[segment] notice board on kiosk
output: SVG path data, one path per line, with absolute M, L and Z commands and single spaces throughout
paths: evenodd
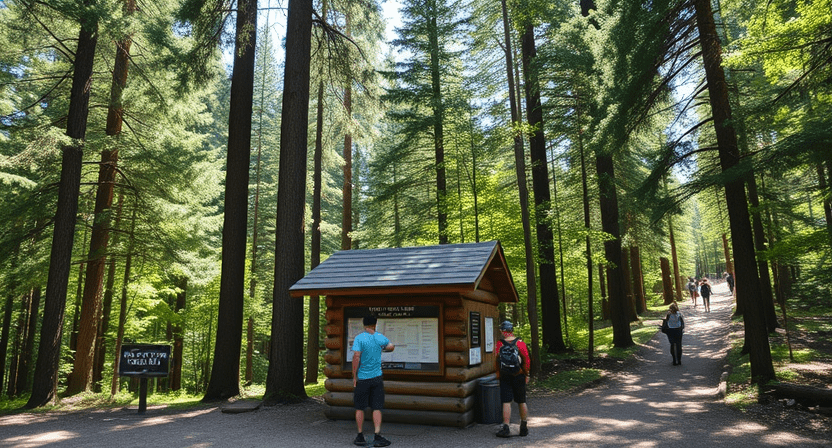
M 395 347 L 395 351 L 382 353 L 382 369 L 412 373 L 440 373 L 440 346 L 443 342 L 440 338 L 440 314 L 441 310 L 439 305 L 426 305 L 422 306 L 378 306 L 344 307 L 345 328 L 346 354 L 344 364 L 346 369 L 351 369 L 353 353 L 352 348 L 355 337 L 364 331 L 363 318 L 368 315 L 375 315 L 378 319 L 376 330 L 386 336 Z

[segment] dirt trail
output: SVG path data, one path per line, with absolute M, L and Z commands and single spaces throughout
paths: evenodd
M 385 423 L 382 432 L 397 447 L 451 446 L 456 447 L 522 447 L 617 447 L 621 446 L 656 447 L 668 444 L 690 447 L 776 447 L 781 446 L 832 447 L 832 441 L 767 426 L 725 406 L 719 396 L 719 383 L 725 362 L 731 303 L 725 284 L 715 287 L 711 313 L 704 313 L 701 306 L 694 309 L 689 301 L 681 304 L 686 323 L 681 366 L 673 366 L 665 336 L 659 333 L 638 353 L 638 360 L 597 387 L 569 396 L 530 396 L 530 433 L 528 437 L 496 438 L 497 425 L 478 425 L 464 429 Z M 316 399 L 299 405 L 271 407 L 244 414 L 223 414 L 216 405 L 184 411 L 150 410 L 142 417 L 134 411 L 114 410 L 75 413 L 23 414 L 0 417 L 0 447 L 117 447 L 121 448 L 158 446 L 175 447 L 348 447 L 355 435 L 354 422 L 327 420 L 323 414 L 324 405 Z M 517 434 L 517 415 L 512 418 L 512 431 Z M 365 432 L 372 428 L 368 421 Z

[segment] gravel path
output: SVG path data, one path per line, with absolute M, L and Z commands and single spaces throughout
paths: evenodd
M 431 446 L 474 447 L 488 446 L 507 447 L 657 447 L 668 443 L 688 447 L 767 447 L 771 446 L 832 447 L 832 442 L 784 429 L 769 427 L 725 406 L 721 401 L 719 385 L 725 362 L 731 302 L 724 284 L 715 287 L 711 313 L 705 314 L 701 307 L 693 309 L 689 301 L 681 305 L 686 321 L 682 366 L 672 366 L 666 338 L 660 332 L 639 352 L 637 361 L 598 386 L 575 395 L 533 396 L 529 398 L 530 417 L 528 437 L 495 438 L 497 425 L 476 425 L 465 429 L 384 423 L 383 434 L 393 442 L 392 447 L 426 447 Z M 318 400 L 309 400 L 299 405 L 269 407 L 243 414 L 225 414 L 216 405 L 180 411 L 149 409 L 143 417 L 134 411 L 116 410 L 0 416 L 0 447 L 181 447 L 349 447 L 355 434 L 353 421 L 328 421 L 323 415 L 324 405 Z M 518 428 L 515 404 L 512 429 L 516 435 Z M 371 424 L 366 422 L 365 432 L 371 431 Z

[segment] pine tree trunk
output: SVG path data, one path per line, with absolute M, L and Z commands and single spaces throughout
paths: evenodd
M 35 333 L 37 329 L 37 323 L 39 320 L 39 310 L 41 298 L 41 289 L 38 285 L 31 289 L 27 328 L 25 341 L 22 342 L 22 347 L 17 375 L 17 389 L 18 393 L 25 393 L 31 391 L 31 386 L 29 376 L 35 340 Z
M 556 353 L 566 350 L 563 338 L 560 313 L 557 280 L 554 261 L 554 243 L 553 233 L 547 222 L 548 213 L 551 208 L 551 196 L 550 192 L 545 137 L 543 129 L 543 112 L 541 103 L 539 82 L 535 66 L 536 48 L 533 25 L 527 24 L 521 42 L 521 47 L 528 123 L 533 130 L 529 137 L 533 193 L 534 197 L 536 230 L 539 265 L 541 316 L 543 333 L 542 342 L 549 352 Z
M 765 312 L 761 294 L 747 202 L 742 178 L 735 175 L 732 180 L 726 182 L 725 187 L 726 205 L 728 209 L 736 268 L 735 282 L 738 292 L 746 303 L 744 316 L 745 330 L 745 341 L 751 364 L 751 379 L 753 383 L 764 384 L 775 377 L 765 322 Z M 732 126 L 731 108 L 728 99 L 728 92 L 723 69 L 721 65 L 721 49 L 711 9 L 710 0 L 696 0 L 694 3 L 711 106 L 719 150 L 720 164 L 723 172 L 730 172 L 740 164 L 740 157 L 735 130 Z
M 647 310 L 646 301 L 643 282 L 643 278 L 639 247 L 633 245 L 630 249 L 630 261 L 634 296 L 636 303 L 636 310 L 638 314 L 642 314 Z
M 537 303 L 537 293 L 536 280 L 534 272 L 534 252 L 531 234 L 531 226 L 526 175 L 524 150 L 521 136 L 519 132 L 514 132 L 514 153 L 524 239 L 527 287 L 528 293 L 528 312 L 531 328 L 532 374 L 536 375 L 540 368 L 539 340 L 538 329 Z M 504 28 L 507 77 L 510 105 L 512 113 L 512 123 L 516 125 L 520 123 L 520 114 L 515 95 L 514 79 L 510 33 L 510 27 L 507 13 L 506 0 L 501 0 Z M 518 317 L 514 315 L 513 320 L 517 321 Z
M 324 84 L 321 80 L 318 85 L 318 92 L 316 130 L 316 139 L 313 164 L 313 194 L 310 260 L 310 271 L 320 264 L 321 242 L 321 202 L 322 180 L 322 156 L 323 112 Z M 318 296 L 309 296 L 309 313 L 307 333 L 306 368 L 305 383 L 310 384 L 317 384 L 318 372 L 318 344 L 320 329 L 320 300 Z M 343 225 L 346 221 L 342 215 L 342 250 L 348 250 L 349 236 Z M 348 136 L 345 136 L 344 157 L 349 153 L 351 159 L 351 143 L 348 151 L 347 145 Z M 348 209 L 351 199 L 348 203 L 345 196 L 344 201 L 344 215 L 350 214 Z M 351 193 L 351 186 L 345 177 L 344 192 L 348 189 Z M 351 109 L 345 92 L 345 106 L 349 114 Z M 344 170 L 346 176 L 347 170 L 345 165 Z
M 607 282 L 609 286 L 610 315 L 613 328 L 613 345 L 617 348 L 625 348 L 634 345 L 630 331 L 627 307 L 628 303 L 624 287 L 625 281 L 622 266 L 622 253 L 618 203 L 612 154 L 600 154 L 596 154 L 596 165 L 600 194 L 600 204 L 602 223 L 602 230 L 610 234 L 613 240 L 604 241 L 605 257 L 612 263 L 607 270 Z
M 444 107 L 441 86 L 441 78 L 439 56 L 438 28 L 436 15 L 435 11 L 431 11 L 430 24 L 428 31 L 432 93 L 433 121 L 436 181 L 436 190 L 439 244 L 449 244 L 447 218 L 446 189 L 446 175 L 444 159 Z
M 30 409 L 53 402 L 56 398 L 58 374 L 60 359 L 60 347 L 66 300 L 67 286 L 71 263 L 80 184 L 83 148 L 81 142 L 85 139 L 95 49 L 98 36 L 97 31 L 98 25 L 94 18 L 82 23 L 75 55 L 73 79 L 67 123 L 67 135 L 73 139 L 73 143 L 62 147 L 61 177 L 58 189 L 58 200 L 53 235 L 40 341 L 34 376 L 32 394 L 24 407 Z
M 132 258 L 134 247 L 134 233 L 136 221 L 136 210 L 134 207 L 132 215 L 130 230 L 128 236 L 129 240 L 127 254 L 125 261 L 123 282 L 122 282 L 117 333 L 115 344 L 115 355 L 113 365 L 113 372 L 111 384 L 111 398 L 117 394 L 119 390 L 119 375 L 120 353 L 124 335 L 127 312 L 127 290 L 131 273 Z M 120 197 L 119 202 L 121 203 L 123 199 Z
M 281 129 L 276 232 L 277 241 L 273 297 L 272 330 L 269 352 L 269 367 L 264 398 L 265 402 L 292 401 L 305 398 L 303 365 L 297 361 L 303 358 L 303 302 L 289 295 L 289 287 L 304 276 L 304 237 L 305 181 L 306 177 L 312 12 L 312 0 L 289 0 L 285 49 L 286 53 Z
M 764 305 L 767 332 L 773 333 L 779 326 L 774 301 L 774 296 L 768 262 L 762 257 L 757 257 L 757 265 L 762 295 L 761 299 Z M 763 227 L 762 217 L 759 210 L 760 206 L 755 175 L 749 174 L 747 185 L 749 204 L 753 211 L 751 215 L 752 219 L 752 227 L 754 235 L 754 243 L 756 251 L 762 255 L 767 249 L 765 242 L 765 231 Z
M 239 0 L 236 27 L 235 54 L 231 85 L 223 238 L 222 267 L 216 340 L 210 379 L 203 401 L 220 400 L 240 395 L 240 361 L 242 342 L 243 311 L 245 288 L 245 266 L 247 233 L 248 191 L 251 145 L 252 113 L 257 23 L 257 1 Z
M 188 278 L 183 276 L 178 281 L 177 287 L 179 291 L 176 295 L 176 300 L 174 308 L 174 313 L 181 318 L 172 328 L 173 338 L 173 349 L 171 370 L 169 380 L 171 390 L 176 391 L 181 389 L 182 371 L 184 348 L 184 330 L 183 326 L 180 322 L 182 317 L 181 312 L 185 309 L 187 297 L 188 282 Z
M 0 394 L 2 393 L 4 382 L 3 380 L 5 375 L 11 323 L 11 318 L 15 296 L 13 292 L 14 288 L 9 288 L 9 292 L 4 307 L 4 315 L 2 329 L 0 332 Z
M 670 270 L 670 263 L 668 259 L 664 257 L 660 257 L 660 262 L 662 278 L 663 294 L 663 301 L 664 305 L 670 305 L 673 301 L 673 292 L 671 284 L 672 280 Z
M 672 263 L 675 292 L 675 297 L 677 302 L 681 303 L 683 299 L 682 292 L 682 284 L 679 267 L 673 222 L 669 216 L 668 221 Z

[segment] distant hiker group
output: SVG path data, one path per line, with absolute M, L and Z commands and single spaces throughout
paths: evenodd
M 706 312 L 710 312 L 710 297 L 712 293 L 712 288 L 707 276 L 698 281 L 692 277 L 688 277 L 687 287 L 693 303 L 693 307 L 696 308 L 698 303 L 698 297 L 702 297 L 703 306 Z

